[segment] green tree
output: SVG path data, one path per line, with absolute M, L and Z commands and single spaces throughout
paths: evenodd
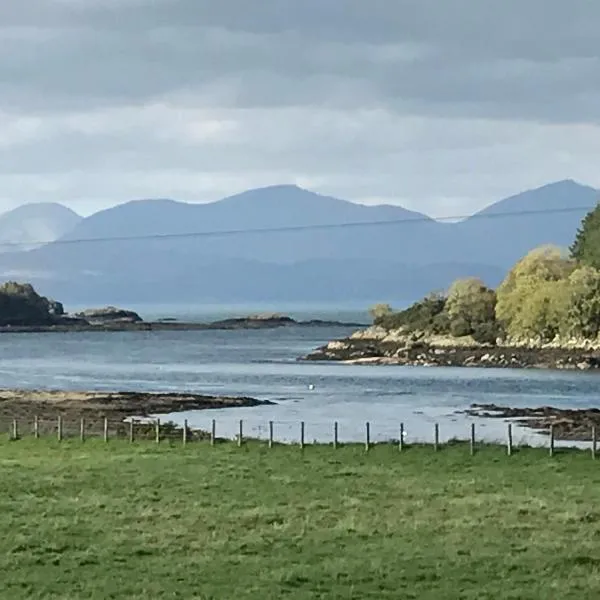
M 496 317 L 510 337 L 521 338 L 539 337 L 543 339 L 552 339 L 566 323 L 569 303 L 568 278 L 573 271 L 575 264 L 558 247 L 545 246 L 533 250 L 518 262 L 508 274 L 497 290 Z
M 569 297 L 568 318 L 563 328 L 563 334 L 579 336 L 589 339 L 596 339 L 600 333 L 600 271 L 592 267 L 583 265 L 576 269 L 569 277 Z
M 486 286 L 480 279 L 474 278 L 456 280 L 449 289 L 445 308 L 452 323 L 459 322 L 466 324 L 469 334 L 480 324 L 495 320 L 495 312 L 496 296 L 494 291 Z
M 585 216 L 576 234 L 575 239 L 570 249 L 571 257 L 578 262 L 595 268 L 600 270 L 600 203 Z

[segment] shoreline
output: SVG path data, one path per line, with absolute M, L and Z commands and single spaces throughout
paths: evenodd
M 310 320 L 312 321 L 271 322 L 256 320 L 236 320 L 235 319 L 211 323 L 169 321 L 109 322 L 98 324 L 68 324 L 60 323 L 45 325 L 10 325 L 0 326 L 0 333 L 50 333 L 105 332 L 156 331 L 204 331 L 267 330 L 286 328 L 329 328 L 333 327 L 348 328 L 353 328 L 362 326 L 355 323 L 348 323 L 333 321 Z
M 56 423 L 59 416 L 64 420 L 65 427 L 78 428 L 82 418 L 85 422 L 86 431 L 93 433 L 102 433 L 105 419 L 118 429 L 124 429 L 126 425 L 124 420 L 129 417 L 146 418 L 153 414 L 162 414 L 189 411 L 274 405 L 274 402 L 241 396 L 213 396 L 189 393 L 104 391 L 84 391 L 25 389 L 0 389 L 0 420 L 4 431 L 8 431 L 11 424 L 15 420 L 21 423 L 21 427 L 32 426 L 35 420 L 45 429 L 56 429 Z
M 469 409 L 459 412 L 472 417 L 490 419 L 503 419 L 540 434 L 550 436 L 550 426 L 553 426 L 555 440 L 563 441 L 592 442 L 594 438 L 593 433 L 594 429 L 600 433 L 600 408 L 560 409 L 549 406 L 518 408 L 493 404 L 473 404 Z
M 41 433 L 57 432 L 57 418 L 60 417 L 65 431 L 73 435 L 78 434 L 83 419 L 87 435 L 102 435 L 106 419 L 112 432 L 127 436 L 128 424 L 126 418 L 141 419 L 135 425 L 146 434 L 153 435 L 153 425 L 142 422 L 152 415 L 227 408 L 247 408 L 263 406 L 275 406 L 276 402 L 243 396 L 212 396 L 192 393 L 101 391 L 83 391 L 27 389 L 0 389 L 0 424 L 4 432 L 9 432 L 16 421 L 22 430 L 33 429 L 35 421 Z M 591 442 L 594 428 L 600 436 L 600 407 L 578 408 L 559 408 L 548 406 L 520 408 L 493 404 L 473 404 L 465 409 L 457 410 L 455 414 L 462 414 L 478 419 L 494 419 L 514 423 L 537 434 L 549 435 L 550 425 L 554 426 L 555 441 Z M 207 432 L 196 430 L 195 435 L 206 436 Z
M 438 367 L 574 370 L 587 371 L 600 371 L 600 351 L 581 348 L 512 346 L 514 345 L 489 346 L 470 344 L 461 344 L 459 340 L 446 339 L 442 341 L 424 341 L 392 336 L 380 339 L 360 335 L 332 341 L 297 360 L 301 361 L 330 362 L 351 365 L 381 365 Z

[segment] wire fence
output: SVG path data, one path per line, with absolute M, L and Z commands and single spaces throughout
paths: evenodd
M 442 435 L 442 429 L 439 423 L 433 423 L 430 439 L 416 438 L 411 439 L 403 422 L 392 428 L 389 423 L 381 429 L 377 429 L 372 422 L 365 422 L 362 427 L 362 439 L 358 439 L 354 430 L 352 436 L 344 436 L 338 420 L 331 423 L 329 439 L 311 439 L 309 426 L 317 423 L 278 421 L 269 421 L 260 426 L 248 429 L 243 419 L 237 421 L 235 433 L 228 427 L 221 433 L 217 419 L 211 420 L 208 428 L 191 428 L 186 420 L 180 425 L 171 421 L 162 422 L 159 418 L 131 419 L 120 419 L 98 418 L 92 419 L 65 417 L 58 414 L 55 418 L 37 417 L 30 419 L 0 419 L 0 429 L 7 433 L 10 440 L 53 438 L 57 441 L 99 439 L 107 443 L 112 439 L 126 440 L 132 443 L 137 441 L 170 442 L 185 445 L 193 442 L 204 441 L 214 445 L 218 443 L 234 443 L 241 447 L 245 442 L 262 441 L 271 448 L 277 445 L 296 445 L 303 448 L 309 445 L 328 445 L 334 448 L 350 444 L 362 444 L 367 451 L 379 444 L 395 445 L 400 451 L 412 445 L 430 445 L 436 451 L 449 444 L 464 443 L 469 445 L 471 454 L 475 454 L 477 448 L 486 445 L 504 445 L 509 456 L 519 447 L 532 446 L 517 423 L 506 422 L 503 439 L 489 440 L 479 434 L 477 424 L 472 421 L 464 435 Z M 547 428 L 538 430 L 538 440 L 548 449 L 551 456 L 559 446 L 574 445 L 589 449 L 593 459 L 597 454 L 597 426 L 591 425 L 587 434 L 580 431 L 576 442 L 556 439 L 556 425 L 550 424 Z M 324 423 L 319 422 L 319 432 L 323 431 Z

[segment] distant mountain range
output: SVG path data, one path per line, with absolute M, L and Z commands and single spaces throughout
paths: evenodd
M 32 203 L 23 205 L 0 215 L 0 252 L 11 251 L 22 251 L 40 247 L 45 243 L 55 241 L 74 229 L 81 222 L 82 217 L 69 208 L 56 203 Z
M 20 246 L 0 255 L 0 278 L 30 281 L 44 294 L 71 303 L 268 302 L 311 301 L 354 302 L 371 301 L 409 302 L 434 289 L 445 289 L 455 277 L 478 276 L 495 286 L 514 262 L 532 248 L 547 242 L 568 247 L 584 214 L 598 202 L 599 191 L 567 179 L 499 201 L 467 219 L 457 223 L 438 222 L 422 214 L 391 205 L 365 206 L 318 194 L 293 186 L 276 186 L 248 191 L 213 203 L 191 204 L 169 200 L 140 200 L 118 205 L 83 219 L 60 205 L 27 205 L 0 217 L 0 240 L 20 241 L 33 246 L 36 239 L 53 241 L 25 251 Z

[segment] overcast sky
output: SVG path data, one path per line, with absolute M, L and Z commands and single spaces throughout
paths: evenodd
M 0 204 L 2 210 L 31 201 L 61 201 L 84 215 L 112 204 L 140 197 L 169 197 L 190 201 L 208 201 L 253 187 L 293 182 L 317 191 L 357 201 L 396 203 L 437 216 L 466 214 L 504 196 L 559 179 L 572 178 L 600 188 L 600 2 L 592 0 L 165 0 L 3 0 L 0 4 Z

